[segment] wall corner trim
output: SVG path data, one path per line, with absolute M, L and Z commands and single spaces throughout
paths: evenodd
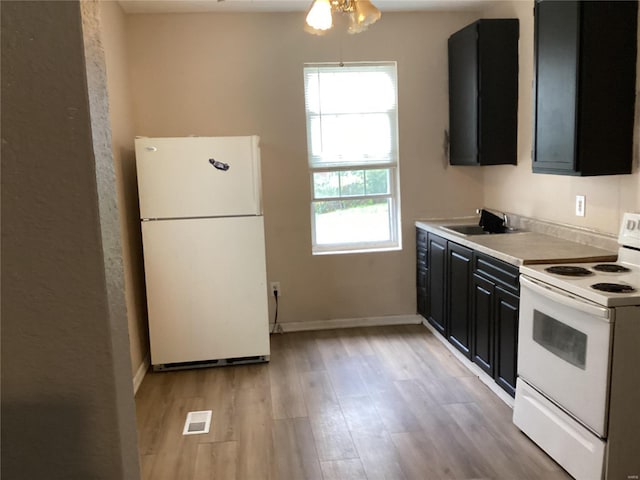
M 143 381 L 146 374 L 150 367 L 150 356 L 151 355 L 147 354 L 142 361 L 137 370 L 133 378 L 133 385 L 134 395 L 136 395 L 139 388 Z

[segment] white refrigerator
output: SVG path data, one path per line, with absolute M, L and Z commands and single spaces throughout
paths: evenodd
M 135 144 L 152 366 L 156 370 L 267 361 L 270 354 L 264 232 L 261 197 L 259 137 L 255 136 L 230 137 L 137 138 Z

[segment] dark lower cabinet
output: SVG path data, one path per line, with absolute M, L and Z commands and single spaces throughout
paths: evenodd
M 452 242 L 448 242 L 447 251 L 447 279 L 448 333 L 448 340 L 467 357 L 471 358 L 470 341 L 471 343 L 470 310 L 470 282 L 472 274 L 472 262 L 473 250 L 467 248 Z
M 495 325 L 496 330 L 495 341 L 495 371 L 494 378 L 499 385 L 512 396 L 515 396 L 515 388 L 517 372 L 517 348 L 518 328 L 519 298 L 513 294 L 498 286 L 495 289 L 495 302 L 496 306 Z
M 447 325 L 446 318 L 446 270 L 447 248 L 447 240 L 437 236 L 429 234 L 427 244 L 427 261 L 428 265 L 427 286 L 427 319 L 442 335 L 446 336 Z
M 417 229 L 416 239 L 417 243 L 417 311 L 425 318 L 454 346 L 488 375 L 492 377 L 502 389 L 514 397 L 517 371 L 517 352 L 519 297 L 519 268 L 431 233 Z
M 486 373 L 492 377 L 494 376 L 494 364 L 493 360 L 494 348 L 494 323 L 493 318 L 494 288 L 494 284 L 474 272 L 472 280 L 472 301 L 471 308 L 472 322 L 474 329 L 473 342 L 472 346 L 473 356 L 472 360 Z
M 417 312 L 422 316 L 426 318 L 427 314 L 427 277 L 428 273 L 427 266 L 427 233 L 420 229 L 416 229 L 416 253 L 417 257 L 416 272 L 417 300 Z

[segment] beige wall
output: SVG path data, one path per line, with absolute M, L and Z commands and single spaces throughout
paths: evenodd
M 99 40 L 97 6 L 96 2 L 21 2 L 0 2 L 2 26 L 2 340 L 2 453 L 0 477 L 22 479 L 138 479 L 139 471 L 133 393 L 131 382 L 122 261 L 106 95 L 106 85 L 103 50 Z
M 640 211 L 640 174 L 638 168 L 639 149 L 638 134 L 640 122 L 636 113 L 636 139 L 634 149 L 634 169 L 632 175 L 622 175 L 584 178 L 531 173 L 531 162 L 533 106 L 532 88 L 533 72 L 533 1 L 517 1 L 513 2 L 499 2 L 490 10 L 484 13 L 483 17 L 516 17 L 520 18 L 519 71 L 519 111 L 518 166 L 504 166 L 483 168 L 484 200 L 486 205 L 493 208 L 536 218 L 593 229 L 606 233 L 617 234 L 623 213 L 627 211 Z M 586 217 L 575 217 L 575 195 L 586 195 Z M 640 75 L 638 75 L 638 83 L 640 91 Z M 638 103 L 635 112 L 640 111 Z
M 133 376 L 144 363 L 149 352 L 141 236 L 140 229 L 134 147 L 135 131 L 133 127 L 132 99 L 130 94 L 125 25 L 125 15 L 116 1 L 101 1 L 100 5 L 101 35 L 104 46 L 107 71 L 107 82 L 109 101 L 109 110 L 112 133 L 112 146 L 117 188 L 117 199 L 120 216 L 120 224 L 125 281 L 125 292 L 130 342 L 130 353 Z
M 477 17 L 473 14 L 384 13 L 383 20 L 363 34 L 348 36 L 342 29 L 320 38 L 303 33 L 303 13 L 291 14 L 230 14 L 132 15 L 127 17 L 128 52 L 136 135 L 159 136 L 259 134 L 261 139 L 268 279 L 281 282 L 282 290 L 279 317 L 283 322 L 407 314 L 415 314 L 415 246 L 413 221 L 418 217 L 468 214 L 482 204 L 482 170 L 448 167 L 444 151 L 444 130 L 448 128 L 447 37 Z M 394 60 L 398 62 L 399 94 L 399 123 L 403 250 L 398 252 L 321 256 L 311 256 L 310 217 L 302 70 L 304 63 L 325 61 Z

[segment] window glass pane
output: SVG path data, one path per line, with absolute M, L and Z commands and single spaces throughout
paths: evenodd
M 360 170 L 358 171 L 344 171 L 340 172 L 340 189 L 341 197 L 359 195 L 365 195 L 365 178 L 364 171 Z
M 533 330 L 533 339 L 544 348 L 567 362 L 583 370 L 587 369 L 586 368 L 587 335 L 551 317 L 534 309 Z
M 305 67 L 305 93 L 308 112 L 325 114 L 342 113 L 369 112 L 385 112 L 396 108 L 395 80 L 395 69 L 388 65 L 370 66 L 356 65 L 352 66 L 333 66 Z
M 314 194 L 315 198 L 339 197 L 340 191 L 339 172 L 316 172 L 313 174 L 314 190 Z
M 338 244 L 350 244 L 391 241 L 390 210 L 390 199 L 378 199 L 314 202 L 315 230 L 315 245 L 326 246 Z
M 391 135 L 392 129 L 390 117 L 386 114 L 358 114 L 323 116 L 312 116 L 308 119 L 310 123 L 311 163 L 318 165 L 325 164 L 358 163 L 372 161 L 392 161 L 395 155 L 392 146 L 393 140 Z
M 376 170 L 365 170 L 366 183 L 365 181 L 367 195 L 380 194 L 389 194 L 389 169 L 378 169 Z

